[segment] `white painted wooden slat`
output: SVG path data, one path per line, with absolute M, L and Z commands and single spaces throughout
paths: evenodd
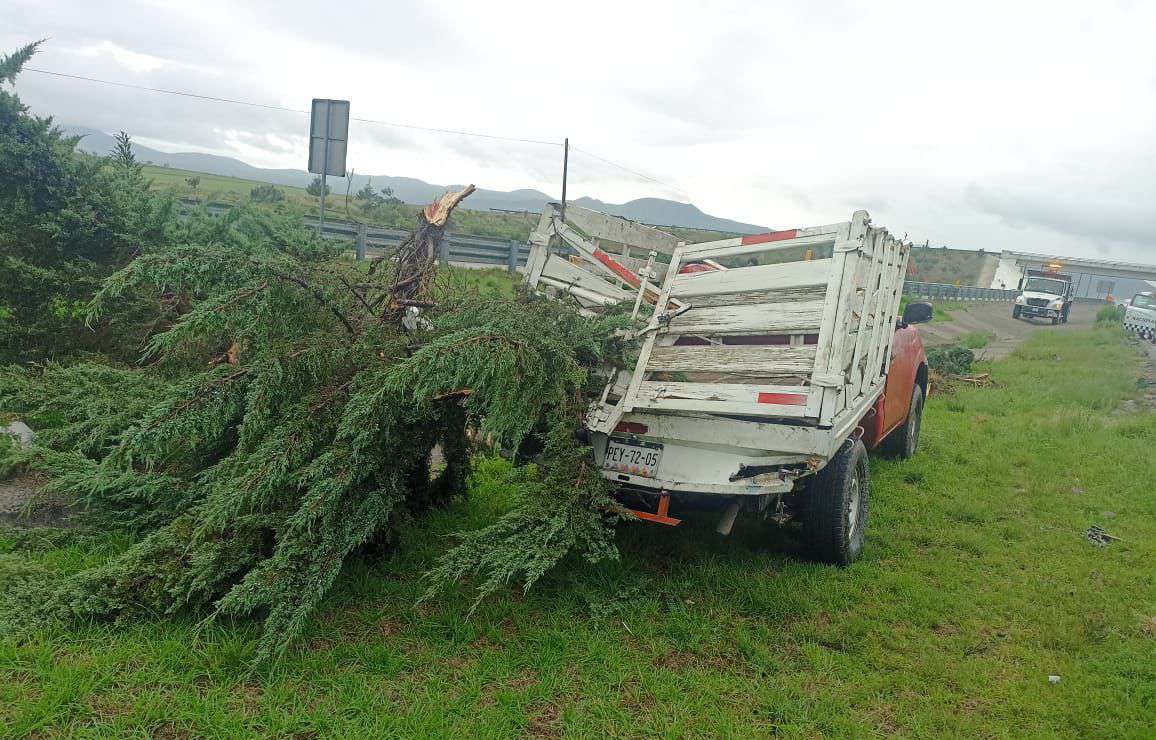
M 887 246 L 886 259 L 888 266 L 884 272 L 877 309 L 879 316 L 873 334 L 872 350 L 868 356 L 866 371 L 873 380 L 884 374 L 890 355 L 890 350 L 896 324 L 895 312 L 898 306 L 897 294 L 901 294 L 906 265 L 902 253 L 904 246 L 900 241 L 887 234 Z
M 817 234 L 808 236 L 801 236 L 795 238 L 749 245 L 743 245 L 739 239 L 737 243 L 718 246 L 705 244 L 689 247 L 684 259 L 691 260 L 717 259 L 738 254 L 777 251 L 801 247 L 816 247 L 826 245 L 831 245 L 834 240 L 833 234 Z
M 633 298 L 633 292 L 629 293 L 588 270 L 582 268 L 555 254 L 550 254 L 541 272 L 542 277 L 552 278 L 562 283 L 576 285 L 607 297 L 621 301 Z
M 823 259 L 738 268 L 722 271 L 689 273 L 675 276 L 671 295 L 682 298 L 696 296 L 764 290 L 789 289 L 825 285 L 829 279 L 832 266 L 832 259 Z
M 761 303 L 780 303 L 802 301 L 821 301 L 825 299 L 826 290 L 825 286 L 816 285 L 797 288 L 746 291 L 735 293 L 723 293 L 712 295 L 700 295 L 682 299 L 696 307 L 722 306 L 727 305 L 745 305 Z
M 862 301 L 858 308 L 859 315 L 857 325 L 853 318 L 852 325 L 856 333 L 851 354 L 851 367 L 849 373 L 849 392 L 856 397 L 862 389 L 863 377 L 860 360 L 866 354 L 872 352 L 873 346 L 868 344 L 869 340 L 873 341 L 876 335 L 867 327 L 874 321 L 878 306 L 881 288 L 876 287 L 886 260 L 884 240 L 887 234 L 881 229 L 870 228 L 864 241 L 865 259 L 870 262 L 865 285 L 861 288 L 864 292 Z
M 631 411 L 639 389 L 646 375 L 645 369 L 655 345 L 659 332 L 651 332 L 641 347 L 629 388 L 623 398 L 609 413 L 601 415 L 596 422 L 587 425 L 594 431 L 611 431 L 624 413 Z M 671 299 L 670 294 L 673 278 L 677 274 L 682 258 L 683 246 L 675 247 L 670 264 L 668 275 L 655 304 L 652 321 L 656 321 L 667 309 Z
M 701 259 L 699 253 L 707 250 L 734 246 L 742 244 L 743 237 L 732 237 L 726 239 L 703 242 L 687 245 L 688 253 L 686 259 Z M 821 235 L 832 235 L 847 227 L 847 221 L 819 226 L 794 229 L 797 238 Z M 759 243 L 746 245 L 745 248 L 753 252 L 766 251 L 765 245 L 770 244 L 773 249 L 776 242 L 761 242 Z
M 806 413 L 806 405 L 759 403 L 758 396 L 760 392 L 798 394 L 806 398 L 812 390 L 806 387 L 741 384 L 715 384 L 648 381 L 640 384 L 634 403 L 635 409 L 651 409 L 701 411 L 741 414 L 764 417 L 803 417 Z
M 796 346 L 778 345 L 734 346 L 715 345 L 711 346 L 677 346 L 655 347 L 652 351 L 648 367 L 652 371 L 688 372 L 698 371 L 768 373 L 808 373 L 814 368 L 815 354 L 815 345 Z
M 810 387 L 761 384 L 732 384 L 696 383 L 665 381 L 646 381 L 640 384 L 640 397 L 653 398 L 719 401 L 757 403 L 759 393 L 792 394 L 806 396 L 810 391 Z
M 671 255 L 681 239 L 673 235 L 656 228 L 631 221 L 622 217 L 614 216 L 568 204 L 565 213 L 565 221 L 573 225 L 592 239 L 601 239 Z
M 845 372 L 844 352 L 852 303 L 855 293 L 854 276 L 859 268 L 860 258 L 859 250 L 862 245 L 869 217 L 865 211 L 856 211 L 846 232 L 840 233 L 835 245 L 833 274 L 839 274 L 830 281 L 818 344 L 816 373 L 824 375 Z M 830 425 L 840 401 L 841 389 L 829 389 L 821 397 L 820 408 L 810 409 L 823 425 Z
M 824 306 L 823 301 L 802 301 L 797 302 L 708 307 L 696 307 L 692 304 L 690 309 L 671 320 L 667 331 L 672 334 L 724 335 L 811 333 L 818 331 Z

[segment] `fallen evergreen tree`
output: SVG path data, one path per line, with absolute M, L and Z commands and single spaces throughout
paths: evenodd
M 302 229 L 244 227 L 244 220 L 222 224 L 218 234 L 141 255 L 106 281 L 90 305 L 90 320 L 113 320 L 121 302 L 142 294 L 157 297 L 170 312 L 148 342 L 140 370 L 91 364 L 8 370 L 0 374 L 0 406 L 40 427 L 36 446 L 3 454 L 49 477 L 51 488 L 76 500 L 80 517 L 138 533 L 138 543 L 112 561 L 56 583 L 23 575 L 7 595 L 7 627 L 48 619 L 106 619 L 186 611 L 259 618 L 263 623 L 258 659 L 274 660 L 300 632 L 348 559 L 366 545 L 390 542 L 405 521 L 464 492 L 469 467 L 468 424 L 510 451 L 532 438 L 544 449 L 537 466 L 519 476 L 521 500 L 512 512 L 481 532 L 467 534 L 430 572 L 430 593 L 463 579 L 478 578 L 480 598 L 514 581 L 527 588 L 570 552 L 594 560 L 617 557 L 611 527 L 618 513 L 587 451 L 572 437 L 592 388 L 591 369 L 623 360 L 625 350 L 613 331 L 631 323 L 624 315 L 591 320 L 558 303 L 524 297 L 512 302 L 451 293 L 437 276 L 435 258 L 447 217 L 468 190 L 429 206 L 394 261 L 378 261 L 367 271 Z M 435 445 L 444 453 L 445 467 L 431 479 L 430 460 Z

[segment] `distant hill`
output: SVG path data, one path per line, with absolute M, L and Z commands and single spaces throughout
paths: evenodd
M 605 203 L 596 199 L 584 197 L 572 201 L 580 206 L 649 224 L 748 233 L 766 232 L 769 227 L 744 223 L 706 214 L 694 205 L 658 198 L 642 198 L 622 204 Z M 302 170 L 258 168 L 234 158 L 210 154 L 187 152 L 164 152 L 134 143 L 134 149 L 139 160 L 161 166 L 303 188 L 310 183 L 315 176 Z M 376 188 L 389 187 L 403 202 L 420 205 L 427 204 L 450 188 L 461 189 L 462 185 L 435 185 L 415 178 L 358 174 L 352 178 L 351 190 L 355 192 L 371 179 Z M 470 207 L 475 210 L 491 209 L 540 211 L 545 203 L 558 198 L 533 189 L 498 191 L 479 188 L 469 199 Z M 67 133 L 83 136 L 78 147 L 83 151 L 101 155 L 108 154 L 114 147 L 113 137 L 98 130 L 77 126 L 61 126 Z M 333 193 L 343 193 L 347 185 L 346 178 L 329 178 Z

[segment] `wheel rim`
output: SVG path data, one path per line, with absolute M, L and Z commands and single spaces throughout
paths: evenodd
M 908 426 L 908 449 L 911 454 L 915 452 L 918 442 L 921 423 L 921 401 L 918 405 L 913 405 L 912 412 L 913 416 L 912 421 Z
M 861 482 L 861 476 L 857 467 L 855 473 L 849 482 L 847 519 L 848 527 L 848 537 L 853 541 L 855 536 L 859 520 L 862 487 Z

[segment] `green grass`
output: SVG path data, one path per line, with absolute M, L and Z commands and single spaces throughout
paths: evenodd
M 901 298 L 899 311 L 901 315 L 908 304 L 914 302 L 924 302 L 931 303 L 933 307 L 932 322 L 948 322 L 953 320 L 953 312 L 969 311 L 969 304 L 962 301 L 942 301 L 908 296 L 904 294 Z
M 958 338 L 958 343 L 964 347 L 972 350 L 981 349 L 987 346 L 994 335 L 990 332 L 978 331 L 974 331 L 963 335 Z
M 510 273 L 506 270 L 501 268 L 489 269 L 472 269 L 452 266 L 445 271 L 447 284 L 452 291 L 468 291 L 475 292 L 480 296 L 486 298 L 514 298 L 516 287 L 524 277 L 519 273 Z
M 694 516 L 676 530 L 637 523 L 621 527 L 622 562 L 599 568 L 573 562 L 526 596 L 514 590 L 468 616 L 468 590 L 414 608 L 423 569 L 446 547 L 445 534 L 487 523 L 511 503 L 498 460 L 485 462 L 474 479 L 472 496 L 410 531 L 391 560 L 350 566 L 305 639 L 272 675 L 248 671 L 256 632 L 243 622 L 203 626 L 194 619 L 50 629 L 23 641 L 0 640 L 0 734 L 101 737 L 130 735 L 415 737 L 537 734 L 767 736 L 1150 736 L 1156 697 L 1154 566 L 1156 559 L 1156 413 L 1112 413 L 1121 400 L 1135 393 L 1140 360 L 1115 329 L 1091 332 L 1039 333 L 1009 358 L 990 366 L 997 386 L 928 400 L 922 449 L 911 462 L 872 459 L 871 527 L 863 560 L 844 570 L 797 559 L 795 534 L 748 520 L 729 539 L 713 535 L 714 518 Z M 96 535 L 31 545 L 0 536 L 0 550 L 68 573 L 126 547 L 122 539 Z M 1096 548 L 1083 535 L 1095 523 L 1122 540 Z

